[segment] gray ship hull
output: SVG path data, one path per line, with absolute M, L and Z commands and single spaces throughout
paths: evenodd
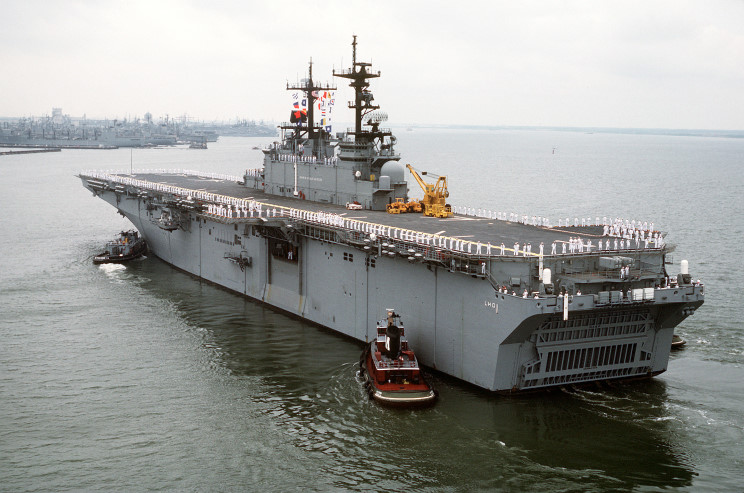
M 640 290 L 636 298 L 613 301 L 595 293 L 563 297 L 544 295 L 525 298 L 497 291 L 494 279 L 528 279 L 537 259 L 526 257 L 471 255 L 459 251 L 456 262 L 428 262 L 383 251 L 380 240 L 370 248 L 369 235 L 341 226 L 302 221 L 302 211 L 313 212 L 319 204 L 302 203 L 293 199 L 272 198 L 274 205 L 285 199 L 299 217 L 221 217 L 190 206 L 178 207 L 186 193 L 171 193 L 150 176 L 145 186 L 124 184 L 83 173 L 83 184 L 129 219 L 147 241 L 150 252 L 172 266 L 241 295 L 361 341 L 373 338 L 377 320 L 386 307 L 395 306 L 405 320 L 408 336 L 422 364 L 486 389 L 503 392 L 532 390 L 574 383 L 653 376 L 667 369 L 674 327 L 703 303 L 702 286 L 685 285 L 674 288 Z M 164 228 L 160 219 L 164 211 L 178 214 L 178 228 Z M 389 218 L 383 213 L 366 224 L 385 226 L 383 220 L 421 221 L 413 218 Z M 664 262 L 660 252 L 646 252 L 640 263 Z M 431 217 L 422 224 L 430 229 L 444 229 Z M 245 189 L 242 199 L 256 194 L 256 190 Z M 568 316 L 564 318 L 564 303 L 569 303 Z M 575 256 L 574 263 L 592 256 Z M 295 248 L 290 256 L 281 247 Z M 480 271 L 484 261 L 488 274 Z M 193 196 L 200 187 L 191 186 Z

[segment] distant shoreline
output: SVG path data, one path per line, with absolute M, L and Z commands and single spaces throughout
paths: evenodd
M 727 138 L 744 138 L 744 130 L 722 129 L 675 129 L 659 128 L 605 127 L 555 126 L 488 125 L 450 124 L 397 123 L 388 125 L 400 134 L 404 131 L 411 131 L 428 129 L 443 130 L 468 130 L 491 131 L 516 130 L 539 131 L 554 131 L 611 134 L 649 135 Z M 233 125 L 227 122 L 203 121 L 199 125 L 227 127 Z M 0 116 L 0 123 L 7 122 L 7 123 L 18 122 L 22 117 L 14 117 Z M 352 127 L 351 122 L 334 121 L 334 127 L 343 128 Z M 261 125 L 273 128 L 277 125 L 274 121 L 261 120 Z M 220 133 L 221 136 L 230 136 L 229 132 Z M 90 124 L 100 120 L 89 120 Z M 254 135 L 271 137 L 275 135 Z M 105 119 L 101 121 L 109 121 Z

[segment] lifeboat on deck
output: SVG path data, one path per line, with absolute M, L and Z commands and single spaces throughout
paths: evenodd
M 364 384 L 371 398 L 383 404 L 402 406 L 423 406 L 433 404 L 438 396 L 422 373 L 415 355 L 406 338 L 404 328 L 399 315 L 391 309 L 387 309 L 387 318 L 378 322 L 375 339 L 366 347 L 360 359 L 360 375 L 364 380 Z

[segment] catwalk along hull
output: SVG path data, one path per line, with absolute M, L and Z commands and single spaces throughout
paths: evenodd
M 257 197 L 260 193 L 243 187 L 244 195 L 230 194 L 238 188 L 228 180 L 209 180 L 209 186 L 225 185 L 223 195 L 209 193 L 199 184 L 171 185 L 183 176 L 164 175 L 159 179 L 153 175 L 131 178 L 82 172 L 83 185 L 127 217 L 147 241 L 150 252 L 175 267 L 234 292 L 361 341 L 371 341 L 377 316 L 390 306 L 397 307 L 409 328 L 411 341 L 422 364 L 484 388 L 504 392 L 538 389 L 559 385 L 622 378 L 648 377 L 666 371 L 674 327 L 703 303 L 703 286 L 688 284 L 665 288 L 654 287 L 664 275 L 664 249 L 623 252 L 639 269 L 633 284 L 616 280 L 613 273 L 604 273 L 600 280 L 579 270 L 590 271 L 603 253 L 543 256 L 482 251 L 481 244 L 465 244 L 432 232 L 459 227 L 456 219 L 397 217 L 365 210 L 364 220 L 344 219 L 344 208 L 280 197 Z M 484 234 L 511 235 L 515 226 L 521 234 L 569 238 L 566 232 L 496 221 L 468 221 L 469 231 L 475 222 L 484 226 Z M 586 293 L 562 296 L 546 293 L 541 273 L 549 265 L 555 274 L 555 291 L 576 292 L 577 285 Z M 511 290 L 531 292 L 527 298 L 502 292 L 503 283 Z M 262 207 L 248 215 L 243 203 Z M 617 289 L 631 288 L 630 295 L 617 297 Z M 228 215 L 220 207 L 235 208 Z

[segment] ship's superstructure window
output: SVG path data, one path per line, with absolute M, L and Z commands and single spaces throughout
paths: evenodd
M 353 262 L 353 254 L 345 252 L 344 253 L 344 260 L 348 261 Z
M 374 268 L 376 267 L 376 259 L 368 257 L 365 259 L 365 263 L 367 267 Z

